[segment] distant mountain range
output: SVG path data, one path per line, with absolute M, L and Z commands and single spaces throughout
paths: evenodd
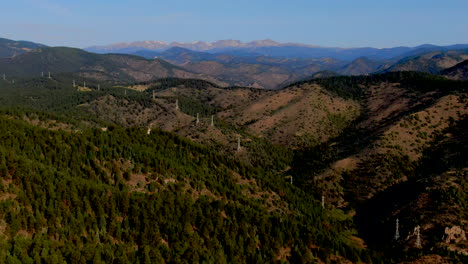
M 425 45 L 414 48 L 402 48 L 382 49 L 380 54 L 376 53 L 377 49 L 370 48 L 354 49 L 335 49 L 334 54 L 342 60 L 332 57 L 278 56 L 247 52 L 252 49 L 256 50 L 286 52 L 319 52 L 327 49 L 330 54 L 332 48 L 323 48 L 291 43 L 283 44 L 267 40 L 244 43 L 237 41 L 220 41 L 204 45 L 200 42 L 190 44 L 194 48 L 218 47 L 218 50 L 197 51 L 187 48 L 175 46 L 162 50 L 153 50 L 145 49 L 132 52 L 101 54 L 73 48 L 61 47 L 48 47 L 37 43 L 0 39 L 0 50 L 4 51 L 0 61 L 0 73 L 10 76 L 38 76 L 42 73 L 79 73 L 82 77 L 94 78 L 102 81 L 121 82 L 145 82 L 159 78 L 171 77 L 204 79 L 223 87 L 236 86 L 266 89 L 279 89 L 293 82 L 325 76 L 342 75 L 363 75 L 396 71 L 416 71 L 436 74 L 468 59 L 468 48 L 462 48 L 468 45 L 455 45 L 442 47 L 430 45 Z M 150 42 L 155 47 L 177 45 L 181 43 L 161 44 Z M 368 55 L 349 60 L 353 56 L 364 53 Z M 382 58 L 400 54 L 389 59 Z
M 330 58 L 338 60 L 352 61 L 361 57 L 366 57 L 373 60 L 385 60 L 400 57 L 412 56 L 433 51 L 461 49 L 468 48 L 468 44 L 461 44 L 446 46 L 439 46 L 426 44 L 414 47 L 375 48 L 369 47 L 348 48 L 332 47 L 323 47 L 311 45 L 295 43 L 280 43 L 268 39 L 248 42 L 243 42 L 236 40 L 223 40 L 212 42 L 206 42 L 198 41 L 190 43 L 186 43 L 176 42 L 168 43 L 161 41 L 145 41 L 126 43 L 118 43 L 105 46 L 95 46 L 87 48 L 85 50 L 98 53 L 119 53 L 132 54 L 151 51 L 156 51 L 161 52 L 174 47 L 186 48 L 195 51 L 203 51 L 208 53 L 219 54 L 217 53 L 242 56 L 268 56 L 293 58 L 309 58 L 313 59 Z
M 265 40 L 260 40 L 248 42 L 244 42 L 237 40 L 221 40 L 213 42 L 209 42 L 197 41 L 189 43 L 175 42 L 167 43 L 163 41 L 140 41 L 128 43 L 118 43 L 102 46 L 93 46 L 85 49 L 86 50 L 99 53 L 116 52 L 120 53 L 123 52 L 133 52 L 143 50 L 158 50 L 160 51 L 168 49 L 172 47 L 178 47 L 190 49 L 196 51 L 201 51 L 216 50 L 238 48 L 247 48 L 270 47 L 277 47 L 292 46 L 313 48 L 317 46 L 295 43 L 280 43 L 267 39 Z

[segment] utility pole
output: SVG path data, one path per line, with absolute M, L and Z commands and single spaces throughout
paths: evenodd
M 400 236 L 399 231 L 399 220 L 397 217 L 396 222 L 396 229 L 394 239 L 397 240 L 398 240 Z

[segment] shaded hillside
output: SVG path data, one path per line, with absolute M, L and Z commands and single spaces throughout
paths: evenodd
M 392 261 L 399 262 L 405 259 L 409 262 L 419 255 L 430 255 L 456 263 L 462 260 L 466 245 L 464 241 L 442 243 L 446 227 L 461 226 L 466 230 L 465 216 L 462 212 L 466 206 L 466 198 L 459 193 L 465 184 L 466 143 L 462 138 L 464 134 L 454 135 L 464 130 L 457 125 L 465 124 L 468 113 L 468 103 L 466 99 L 468 88 L 466 82 L 452 81 L 439 77 L 426 74 L 408 72 L 369 76 L 351 77 L 337 77 L 311 81 L 333 90 L 337 94 L 357 98 L 363 107 L 362 115 L 339 137 L 326 144 L 296 152 L 291 172 L 298 185 L 317 194 L 322 194 L 330 205 L 357 210 L 355 220 L 360 228 L 360 233 L 372 248 L 384 251 L 390 256 L 394 256 Z M 421 225 L 423 249 L 415 248 L 414 227 Z M 395 219 L 400 218 L 401 244 L 391 240 L 395 230 Z M 451 147 L 440 152 L 437 146 L 444 144 L 442 139 L 448 137 Z M 444 205 L 451 202 L 452 206 Z
M 414 170 L 414 176 L 407 181 L 392 187 L 378 195 L 363 206 L 358 214 L 363 234 L 374 244 L 387 250 L 389 254 L 397 255 L 403 250 L 407 256 L 422 254 L 417 251 L 430 252 L 437 252 L 446 256 L 445 261 L 453 263 L 463 263 L 467 261 L 468 243 L 463 237 L 468 226 L 467 217 L 468 208 L 466 192 L 468 175 L 467 173 L 468 163 L 466 156 L 468 143 L 466 134 L 468 123 L 466 117 L 437 136 L 430 147 L 422 153 L 423 157 Z M 416 235 L 413 228 L 420 225 L 421 241 L 420 250 L 416 245 Z M 399 218 L 399 237 L 395 240 L 395 220 Z M 377 237 L 375 230 L 381 230 Z
M 454 66 L 444 70 L 439 73 L 451 79 L 458 80 L 468 80 L 468 60 L 466 60 Z
M 202 52 L 193 51 L 188 49 L 177 47 L 173 47 L 162 52 L 160 51 L 143 50 L 132 53 L 132 54 L 144 57 L 149 59 L 158 58 L 162 58 L 173 63 L 178 64 L 183 64 L 189 62 L 211 60 L 218 60 L 218 55 Z
M 373 73 L 380 70 L 381 69 L 386 67 L 382 62 L 372 61 L 365 57 L 362 57 L 357 59 L 346 65 L 338 70 L 339 73 L 343 75 L 364 75 L 368 74 Z
M 312 79 L 317 79 L 333 77 L 335 77 L 341 75 L 336 72 L 332 71 L 321 71 L 316 73 L 315 73 L 309 78 Z
M 105 55 L 90 53 L 79 49 L 60 47 L 58 48 L 42 48 L 13 58 L 3 59 L 0 60 L 0 72 L 7 74 L 9 76 L 40 76 L 43 72 L 46 76 L 50 71 L 52 74 L 73 72 L 74 73 L 80 73 L 81 76 L 106 81 L 118 81 L 123 82 L 146 81 L 163 77 L 202 78 L 206 77 L 199 74 L 195 74 L 181 68 L 159 59 L 149 60 L 140 57 L 129 55 L 110 54 Z M 214 80 L 211 78 L 207 77 L 207 79 Z
M 46 46 L 41 44 L 25 41 L 17 41 L 1 38 L 0 39 L 0 58 L 7 58 L 14 57 L 21 54 L 26 53 L 38 48 L 42 48 Z
M 442 51 L 432 52 L 412 57 L 408 57 L 401 60 L 386 70 L 387 71 L 414 71 L 427 72 L 436 74 L 445 69 L 453 66 L 467 59 L 468 59 L 468 49 L 464 49 L 460 50 Z

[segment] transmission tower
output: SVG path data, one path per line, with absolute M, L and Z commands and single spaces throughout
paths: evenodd
M 399 231 L 399 220 L 397 217 L 396 222 L 396 227 L 394 239 L 397 240 L 398 240 L 400 236 Z
M 419 248 L 421 247 L 420 229 L 420 228 L 419 224 L 415 229 L 416 233 L 416 241 L 415 246 Z

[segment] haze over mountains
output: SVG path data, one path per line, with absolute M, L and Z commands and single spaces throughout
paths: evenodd
M 294 43 L 280 43 L 269 39 L 261 40 L 248 42 L 244 42 L 237 40 L 221 40 L 213 42 L 194 41 L 190 43 L 176 42 L 167 43 L 163 41 L 140 41 L 128 43 L 118 43 L 102 46 L 93 46 L 85 49 L 87 50 L 97 52 L 107 52 L 124 51 L 129 52 L 143 50 L 164 50 L 173 47 L 180 47 L 190 49 L 196 51 L 202 51 L 238 48 L 247 48 L 270 47 L 293 46 L 314 47 L 316 46 Z
M 263 55 L 263 56 L 286 57 L 311 58 L 315 59 L 328 58 L 349 61 L 354 60 L 360 57 L 366 57 L 376 60 L 389 59 L 401 56 L 409 56 L 437 50 L 448 50 L 468 48 L 468 44 L 464 44 L 445 46 L 439 46 L 426 44 L 414 47 L 375 48 L 369 47 L 346 48 L 334 47 L 322 47 L 313 45 L 294 43 L 280 43 L 268 39 L 248 42 L 243 42 L 236 40 L 222 40 L 210 43 L 208 42 L 198 41 L 190 43 L 181 43 L 177 42 L 167 43 L 160 41 L 145 41 L 126 43 L 120 43 L 103 46 L 95 46 L 84 49 L 92 52 L 103 53 L 132 53 L 146 51 L 163 51 L 173 47 L 179 47 L 189 49 L 195 51 L 202 51 L 210 53 L 220 53 L 233 55 L 256 56 Z

